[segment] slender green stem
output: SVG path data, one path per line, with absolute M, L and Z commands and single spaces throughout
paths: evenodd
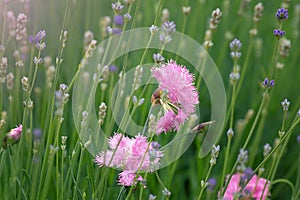
M 142 200 L 143 196 L 144 187 L 141 187 L 139 196 L 139 200 Z M 142 179 L 147 180 L 148 172 L 146 172 L 144 178 Z
M 291 199 L 296 199 L 295 196 L 295 189 L 293 184 L 289 181 L 285 179 L 275 179 L 277 180 L 273 181 L 273 185 L 279 183 L 285 183 L 290 186 L 292 193 Z
M 65 152 L 62 148 L 61 153 L 61 174 L 60 185 L 61 189 L 60 198 L 61 196 L 63 200 L 64 198 L 64 186 L 63 188 L 64 184 L 64 154 Z M 57 200 L 59 199 L 59 196 L 57 196 Z
M 203 186 L 202 187 L 198 197 L 198 200 L 201 200 L 201 198 L 203 194 L 204 190 L 206 187 L 207 181 L 212 169 L 213 165 L 209 165 L 211 166 L 209 168 L 206 176 L 204 182 L 205 185 Z

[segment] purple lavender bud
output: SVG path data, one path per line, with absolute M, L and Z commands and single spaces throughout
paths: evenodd
M 241 41 L 235 38 L 230 44 L 230 49 L 233 51 L 239 51 L 241 49 L 242 45 L 242 43 L 240 42 Z
M 113 28 L 112 31 L 113 36 L 114 35 L 119 34 L 123 31 L 122 30 L 118 28 Z
M 46 34 L 45 30 L 40 30 L 36 35 L 35 37 L 38 42 L 40 42 L 46 35 Z
M 244 176 L 246 180 L 249 180 L 252 175 L 254 174 L 252 169 L 250 168 L 246 168 L 243 173 L 243 177 Z
M 31 35 L 30 35 L 28 39 L 29 41 L 29 43 L 35 43 L 35 37 Z
M 276 13 L 276 19 L 279 21 L 283 21 L 287 19 L 288 17 L 288 10 L 284 8 L 279 8 Z
M 132 17 L 131 16 L 129 13 L 125 13 L 127 14 L 124 14 L 124 21 L 126 22 L 130 21 Z
M 114 12 L 118 14 L 122 12 L 124 8 L 124 5 L 120 4 L 122 3 L 117 2 L 116 3 L 112 3 L 112 8 Z
M 274 87 L 275 83 L 274 79 L 273 81 L 272 79 L 269 84 L 269 87 Z
M 109 67 L 109 71 L 112 72 L 116 72 L 118 69 L 118 67 L 114 65 L 110 65 Z
M 161 54 L 157 53 L 158 54 L 153 54 L 153 58 L 155 62 L 156 63 L 160 63 L 165 61 L 165 59 Z
M 123 16 L 121 15 L 116 15 L 114 18 L 114 24 L 117 26 L 123 26 L 124 22 Z
M 269 79 L 267 78 L 265 78 L 263 82 L 263 85 L 266 87 L 270 86 L 269 85 Z
M 207 186 L 207 190 L 210 192 L 213 192 L 215 188 L 216 184 L 217 183 L 215 178 L 209 178 L 207 184 L 208 182 Z
M 40 128 L 37 128 L 33 129 L 33 136 L 34 140 L 40 140 L 42 135 L 42 130 Z
M 236 52 L 230 52 L 230 55 L 233 60 L 238 60 L 241 56 L 241 52 L 240 52 L 234 51 Z
M 279 30 L 280 29 L 275 29 L 273 32 L 274 36 L 278 38 L 276 39 L 278 39 L 282 38 L 285 34 L 285 31 Z
M 298 143 L 300 144 L 300 135 L 298 135 L 297 138 Z
M 157 142 L 152 142 L 151 144 L 152 148 L 157 150 L 162 146 Z
M 172 32 L 176 31 L 176 23 L 175 25 L 174 21 L 168 21 L 164 23 L 163 22 L 162 28 L 165 32 L 166 31 L 167 34 L 171 34 Z

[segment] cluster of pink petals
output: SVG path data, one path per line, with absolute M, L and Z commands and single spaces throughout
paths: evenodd
M 165 132 L 169 131 L 173 129 L 177 130 L 182 123 L 186 120 L 189 114 L 195 112 L 195 105 L 199 103 L 198 97 L 198 93 L 194 84 L 194 79 L 193 74 L 191 74 L 185 66 L 179 65 L 174 61 L 170 60 L 168 63 L 164 64 L 157 68 L 152 68 L 152 73 L 153 77 L 157 80 L 159 85 L 159 89 L 168 91 L 167 96 L 169 101 L 173 104 L 178 106 L 179 108 L 176 113 L 172 111 L 166 112 L 165 114 L 158 122 L 156 133 L 159 134 L 163 131 Z
M 169 110 L 165 113 L 163 117 L 160 118 L 157 124 L 157 126 L 156 133 L 159 134 L 163 132 L 168 132 L 168 131 L 173 129 L 178 130 L 180 125 L 180 124 L 184 123 L 188 115 L 185 113 L 180 109 L 179 109 L 177 114 L 173 113 L 175 112 L 171 110 Z
M 17 128 L 12 129 L 8 135 L 8 137 L 9 137 L 13 140 L 17 142 L 18 141 L 19 141 L 21 136 L 22 130 L 22 124 L 16 127 Z
M 155 170 L 159 167 L 159 163 L 160 159 L 163 155 L 162 151 L 159 150 L 152 147 L 152 143 L 147 142 L 147 137 L 139 135 L 133 138 L 128 137 L 118 133 L 115 133 L 109 140 L 109 146 L 110 150 L 100 152 L 96 157 L 95 161 L 100 167 L 105 166 L 111 167 L 115 167 L 124 170 L 119 175 L 119 184 L 126 186 L 133 185 L 136 183 L 134 182 L 137 171 L 146 171 L 151 172 Z M 142 178 L 138 176 L 136 180 L 138 181 Z
M 268 184 L 266 179 L 258 177 L 257 175 L 254 175 L 250 180 L 246 186 L 243 191 L 248 191 L 250 194 L 251 199 L 260 200 L 260 199 L 264 200 L 267 198 L 270 185 L 268 181 Z M 243 174 L 239 173 L 235 173 L 232 177 L 225 192 L 223 199 L 226 200 L 233 200 L 234 198 L 238 193 L 241 188 L 240 184 Z M 264 189 L 265 186 L 265 191 Z

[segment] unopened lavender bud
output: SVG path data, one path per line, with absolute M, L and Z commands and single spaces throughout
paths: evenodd
M 206 188 L 208 184 L 208 183 L 203 180 L 201 180 L 200 183 L 201 187 Z
M 29 87 L 28 80 L 28 78 L 24 76 L 25 77 L 22 77 L 21 81 L 22 87 L 25 92 L 27 92 Z
M 278 132 L 279 138 L 282 138 L 284 136 L 285 132 L 286 131 L 280 131 Z
M 37 66 L 41 64 L 42 64 L 42 59 L 40 58 L 34 57 L 34 64 Z
M 163 193 L 163 197 L 164 196 L 167 198 L 171 196 L 171 192 L 166 188 L 164 188 L 162 192 Z
M 13 73 L 9 72 L 11 73 L 7 74 L 6 78 L 6 82 L 7 88 L 8 90 L 12 90 L 14 85 L 14 77 Z
M 145 99 L 143 98 L 141 98 L 138 102 L 138 106 L 140 106 L 144 103 Z
M 44 57 L 43 61 L 45 68 L 47 68 L 51 65 L 52 61 L 52 58 L 49 56 L 45 56 L 47 57 Z
M 124 14 L 123 18 L 124 16 L 124 19 L 125 23 L 129 22 L 132 18 L 130 14 L 129 13 L 125 13 L 127 14 Z
M 165 61 L 165 58 L 159 53 L 155 54 L 153 54 L 153 58 L 156 64 L 157 63 L 161 63 Z
M 161 19 L 162 23 L 163 23 L 169 20 L 170 13 L 168 9 L 164 8 L 166 9 L 163 9 L 162 14 L 162 18 Z
M 158 27 L 154 25 L 150 25 L 152 26 L 149 28 L 151 35 L 153 35 L 158 31 Z
M 117 2 L 115 3 L 114 3 L 111 5 L 113 10 L 115 13 L 115 14 L 119 14 L 123 11 L 124 7 L 124 5 L 120 4 L 122 3 Z
M 290 103 L 286 98 L 281 102 L 282 108 L 283 106 L 283 111 L 286 111 L 284 112 L 288 111 L 288 110 Z
M 267 143 L 265 144 L 263 150 L 264 148 L 263 154 L 265 158 L 268 154 L 269 154 L 272 149 L 272 146 L 271 148 L 270 144 Z
M 157 197 L 155 196 L 156 195 L 150 194 L 148 198 L 148 200 L 156 200 Z
M 189 15 L 191 10 L 191 7 L 189 6 L 185 7 L 187 6 L 183 6 L 182 9 L 183 14 L 185 15 Z
M 255 27 L 253 30 L 252 28 L 249 32 L 249 33 L 251 37 L 255 37 L 257 34 L 257 29 Z
M 230 128 L 227 132 L 227 136 L 228 138 L 232 138 L 234 136 L 234 132 L 232 128 Z
M 233 73 L 230 73 L 229 77 L 232 82 L 235 82 L 239 80 L 240 79 L 240 75 L 237 71 L 236 73 L 232 72 Z
M 136 106 L 137 102 L 137 97 L 135 96 L 132 97 L 133 104 L 135 104 Z
M 277 62 L 276 65 L 276 69 L 280 70 L 284 68 L 284 63 Z
M 253 20 L 255 22 L 261 21 L 259 20 L 261 19 L 264 8 L 264 7 L 260 1 L 259 3 L 255 5 L 254 9 L 254 13 Z

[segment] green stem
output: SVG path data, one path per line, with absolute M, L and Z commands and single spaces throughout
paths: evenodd
M 203 194 L 204 190 L 206 187 L 205 185 L 206 185 L 207 181 L 212 169 L 213 165 L 210 165 L 209 169 L 205 178 L 204 184 L 206 184 L 203 186 L 202 187 L 198 197 L 198 200 L 200 200 Z
M 290 187 L 292 191 L 292 198 L 290 199 L 296 199 L 295 193 L 296 195 L 294 185 L 289 181 L 285 179 L 275 179 L 277 180 L 273 181 L 273 185 L 279 183 L 285 183 L 290 186 Z

